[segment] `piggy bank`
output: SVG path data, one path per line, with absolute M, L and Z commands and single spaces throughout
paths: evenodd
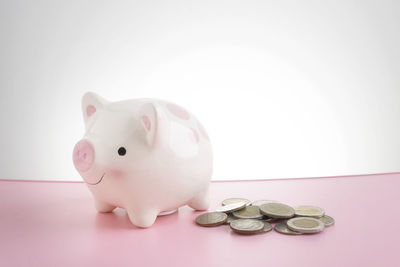
M 187 204 L 195 210 L 207 210 L 209 205 L 209 185 L 212 174 L 212 147 L 208 136 L 198 119 L 183 108 L 175 104 L 156 99 L 139 99 L 111 102 L 89 91 L 82 97 L 82 109 L 85 128 L 84 138 L 76 144 L 73 151 L 73 164 L 86 183 L 93 195 L 96 209 L 100 212 L 111 212 L 117 207 L 125 208 L 131 222 L 138 227 L 148 227 L 152 225 L 160 213 L 171 211 Z

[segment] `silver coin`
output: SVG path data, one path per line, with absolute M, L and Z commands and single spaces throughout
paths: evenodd
M 273 228 L 271 223 L 264 221 L 264 228 L 259 232 L 264 233 L 271 231 L 272 229 Z
M 178 209 L 174 209 L 172 210 L 164 211 L 159 213 L 158 216 L 163 216 L 172 214 L 178 211 Z
M 225 223 L 227 219 L 227 214 L 219 212 L 209 212 L 200 215 L 196 217 L 196 223 L 202 226 L 210 227 L 211 226 L 217 226 Z
M 248 206 L 251 205 L 251 201 L 247 199 L 243 198 L 230 198 L 223 200 L 222 203 L 223 206 L 234 203 L 241 202 L 245 202 L 247 207 Z
M 275 231 L 282 234 L 293 235 L 301 235 L 302 233 L 290 230 L 287 226 L 286 222 L 280 222 L 282 223 L 277 223 L 274 228 Z
M 323 231 L 324 227 L 325 227 L 323 222 L 317 219 L 309 217 L 297 217 L 290 219 L 287 221 L 287 225 L 290 230 L 303 233 L 317 233 Z
M 273 203 L 280 203 L 279 201 L 271 200 L 255 200 L 257 201 L 253 201 L 251 205 L 254 206 L 260 206 L 264 204 Z
M 233 221 L 239 219 L 235 217 L 231 214 L 229 214 L 226 222 L 225 223 L 225 224 L 229 224 Z
M 303 206 L 299 206 L 295 207 L 295 214 L 296 216 L 309 217 L 322 217 L 325 213 L 325 212 L 322 208 L 314 206 L 306 205 L 301 205 Z
M 287 220 L 288 219 L 280 218 L 272 218 L 265 216 L 266 217 L 262 218 L 263 221 L 276 224 L 277 223 L 279 223 Z
M 333 218 L 327 215 L 322 216 L 324 217 L 316 218 L 318 219 L 324 223 L 325 227 L 327 227 L 332 226 L 335 222 Z
M 289 206 L 282 203 L 267 203 L 269 204 L 264 204 L 259 207 L 261 214 L 263 214 L 269 217 L 274 218 L 289 218 L 293 217 L 295 212 L 293 208 Z
M 223 212 L 228 213 L 243 209 L 246 205 L 246 202 L 235 202 L 237 203 L 233 203 L 225 205 L 215 210 L 218 212 Z
M 243 209 L 239 210 L 232 213 L 235 217 L 242 219 L 260 219 L 264 216 L 260 213 L 260 209 L 256 206 L 247 206 Z
M 272 222 L 276 219 L 273 218 L 270 218 L 270 217 L 264 215 L 261 219 L 262 220 L 266 222 Z
M 263 222 L 258 220 L 250 219 L 239 219 L 231 222 L 230 225 L 231 228 L 234 232 L 242 234 L 254 234 L 259 233 L 263 230 L 265 226 Z

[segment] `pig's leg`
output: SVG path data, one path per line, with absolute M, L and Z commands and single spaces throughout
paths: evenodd
M 95 205 L 96 209 L 100 212 L 112 212 L 116 207 L 105 202 L 97 200 L 95 200 Z
M 189 201 L 188 205 L 192 208 L 196 210 L 207 210 L 209 207 L 209 188 L 206 189 L 202 191 Z
M 152 209 L 132 210 L 128 208 L 127 207 L 127 211 L 130 221 L 135 225 L 142 228 L 146 228 L 152 226 L 154 223 L 160 211 L 158 210 Z

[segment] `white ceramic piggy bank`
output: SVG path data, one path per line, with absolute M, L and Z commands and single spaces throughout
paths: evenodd
M 117 207 L 125 208 L 131 222 L 135 225 L 141 227 L 148 227 L 152 225 L 159 213 L 176 209 L 186 204 L 197 210 L 208 210 L 209 202 L 208 193 L 209 183 L 212 173 L 212 148 L 207 134 L 198 120 L 191 114 L 184 109 L 174 104 L 159 100 L 151 99 L 141 99 L 116 102 L 110 102 L 93 93 L 89 92 L 84 95 L 82 101 L 82 108 L 85 126 L 85 135 L 75 146 L 73 153 L 73 163 L 93 194 L 97 210 L 101 212 L 110 212 Z

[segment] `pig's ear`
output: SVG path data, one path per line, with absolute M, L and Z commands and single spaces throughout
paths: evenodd
M 103 98 L 96 94 L 92 92 L 86 92 L 82 98 L 82 110 L 85 126 L 87 126 L 88 122 L 94 117 L 97 115 L 98 111 L 102 109 L 108 102 Z
M 145 133 L 146 140 L 149 146 L 153 146 L 155 140 L 157 129 L 157 111 L 154 105 L 150 103 L 145 103 L 141 108 L 139 114 L 139 119 Z

